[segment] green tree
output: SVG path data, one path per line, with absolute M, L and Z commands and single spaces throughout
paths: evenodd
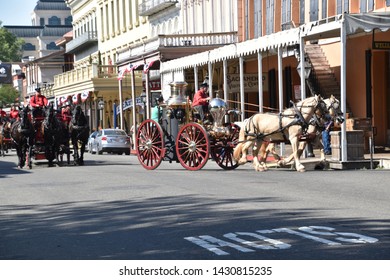
M 2 22 L 0 20 L 0 61 L 7 62 L 17 62 L 21 61 L 22 55 L 22 47 L 25 41 L 19 38 L 18 38 L 12 33 L 2 26 Z
M 0 85 L 0 106 L 7 107 L 9 107 L 10 104 L 15 103 L 16 99 L 19 97 L 19 93 L 18 92 L 12 85 Z

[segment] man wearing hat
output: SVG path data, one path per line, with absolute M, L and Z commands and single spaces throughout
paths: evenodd
M 207 83 L 202 83 L 200 86 L 200 88 L 195 94 L 193 99 L 192 106 L 199 114 L 202 121 L 204 121 L 204 112 L 208 111 L 208 103 L 210 99 L 210 97 L 208 95 L 208 89 L 209 87 Z
M 40 88 L 36 88 L 35 91 L 35 95 L 31 96 L 30 99 L 30 106 L 32 110 L 33 121 L 35 118 L 40 116 L 43 117 L 44 115 L 43 107 L 44 108 L 47 106 L 48 102 L 47 98 L 41 94 L 41 90 Z

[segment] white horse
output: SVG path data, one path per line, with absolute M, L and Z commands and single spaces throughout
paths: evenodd
M 310 121 L 307 131 L 300 140 L 298 149 L 297 153 L 300 158 L 306 146 L 307 142 L 309 142 L 316 148 L 320 148 L 320 165 L 325 167 L 327 163 L 323 148 L 322 137 L 322 132 L 325 128 L 325 123 L 330 119 L 336 123 L 340 123 L 340 124 L 344 122 L 343 112 L 341 111 L 339 99 L 338 101 L 332 94 L 331 97 L 323 100 L 327 107 L 326 108 L 327 112 L 323 112 L 319 114 L 316 113 Z M 263 165 L 264 165 L 266 169 L 266 160 L 269 153 L 273 155 L 276 161 L 278 166 L 285 166 L 291 162 L 294 158 L 294 154 L 291 154 L 287 157 L 283 159 L 277 154 L 275 147 L 275 143 L 271 143 L 263 142 L 259 152 L 260 156 L 259 162 L 263 161 Z
M 291 145 L 295 162 L 296 169 L 301 172 L 305 171 L 305 167 L 301 164 L 299 154 L 298 156 L 299 139 L 308 126 L 309 121 L 313 116 L 317 110 L 324 112 L 326 111 L 326 105 L 320 96 L 316 96 L 307 98 L 297 103 L 293 108 L 289 108 L 285 110 L 281 114 L 263 113 L 259 113 L 254 115 L 246 121 L 240 131 L 239 143 L 235 148 L 233 154 L 234 159 L 240 164 L 246 164 L 248 151 L 252 146 L 253 160 L 254 170 L 261 171 L 267 170 L 264 162 L 260 162 L 258 158 L 259 150 L 263 142 L 285 142 L 289 141 Z

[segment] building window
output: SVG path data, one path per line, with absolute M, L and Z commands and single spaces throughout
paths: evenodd
M 291 27 L 291 0 L 282 0 L 282 13 L 281 17 L 282 23 L 282 30 L 290 29 Z
M 325 19 L 327 16 L 327 0 L 322 0 L 322 17 L 320 18 Z
M 254 36 L 255 38 L 263 36 L 262 35 L 262 6 L 260 1 L 255 1 L 254 4 Z
M 250 29 L 249 26 L 250 28 L 249 17 L 249 0 L 246 0 L 245 3 L 244 12 L 245 10 L 245 40 L 249 40 L 250 39 L 250 35 L 249 33 Z
M 374 10 L 374 0 L 361 0 L 360 5 L 360 12 L 362 13 L 369 12 Z
M 126 21 L 126 0 L 122 0 L 122 18 L 123 28 L 125 29 L 127 24 Z
M 337 14 L 348 13 L 349 11 L 349 0 L 337 0 Z
M 318 15 L 319 9 L 318 4 L 318 0 L 311 0 L 310 3 L 310 21 L 317 21 L 318 19 Z
M 61 48 L 54 43 L 56 42 L 52 42 L 49 44 L 47 44 L 46 49 L 49 50 L 58 50 Z
M 60 18 L 56 17 L 57 16 L 53 16 L 48 19 L 48 24 L 51 25 L 61 25 L 61 21 Z
M 27 43 L 23 45 L 22 49 L 25 51 L 32 51 L 36 50 L 36 48 L 33 44 L 29 43 Z
M 103 6 L 100 10 L 101 26 L 102 39 L 104 39 L 105 35 L 104 24 L 104 15 Z
M 44 26 L 45 24 L 45 19 L 44 18 L 40 18 L 40 26 Z
M 304 24 L 305 22 L 305 0 L 300 0 L 300 25 Z
M 386 6 L 390 6 L 390 0 L 386 0 Z
M 266 0 L 266 35 L 272 34 L 274 31 L 274 1 L 272 0 Z
M 72 16 L 68 16 L 70 17 L 65 18 L 65 25 L 72 25 Z

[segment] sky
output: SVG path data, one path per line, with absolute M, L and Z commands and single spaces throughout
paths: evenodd
M 31 26 L 31 14 L 36 5 L 37 1 L 38 0 L 0 0 L 0 21 L 2 21 L 2 25 L 26 25 Z

